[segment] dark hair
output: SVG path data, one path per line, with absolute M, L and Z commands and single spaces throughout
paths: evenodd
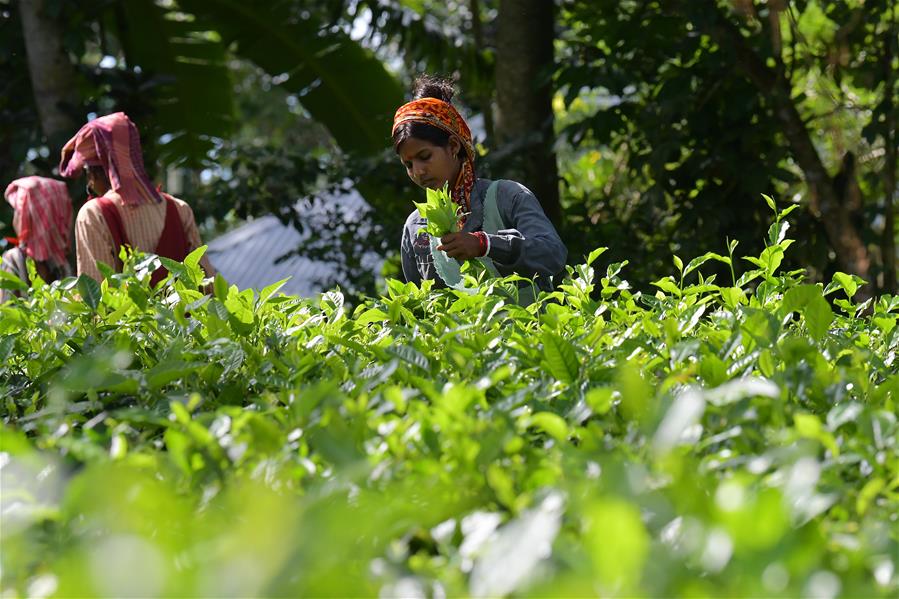
M 417 123 L 407 122 L 400 125 L 393 134 L 394 151 L 398 153 L 401 144 L 410 138 L 419 139 L 441 147 L 448 146 L 451 135 L 440 128 L 424 123 Z M 424 98 L 435 98 L 450 103 L 455 93 L 454 82 L 450 79 L 424 74 L 419 76 L 414 80 L 412 88 L 413 92 L 413 100 Z M 460 148 L 460 153 L 465 151 Z
M 424 74 L 416 78 L 413 83 L 413 100 L 424 98 L 435 98 L 450 104 L 455 93 L 454 81 L 441 77 Z

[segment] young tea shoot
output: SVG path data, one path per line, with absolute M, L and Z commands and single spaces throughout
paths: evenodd
M 458 207 L 453 201 L 447 185 L 445 183 L 443 188 L 438 190 L 426 189 L 426 203 L 414 203 L 420 215 L 429 221 L 426 230 L 429 235 L 440 237 L 446 234 L 458 231 Z

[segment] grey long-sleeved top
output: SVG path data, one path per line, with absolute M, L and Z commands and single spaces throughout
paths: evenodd
M 534 194 L 524 186 L 514 181 L 501 180 L 497 186 L 496 197 L 497 207 L 506 228 L 488 236 L 490 246 L 487 256 L 492 259 L 499 273 L 506 276 L 514 273 L 527 278 L 534 278 L 540 289 L 549 290 L 552 286 L 551 277 L 562 271 L 567 257 L 567 250 L 554 227 L 546 216 Z M 407 281 L 419 284 L 424 279 L 435 279 L 438 287 L 444 286 L 443 282 L 436 273 L 430 251 L 428 234 L 417 232 L 426 226 L 427 221 L 416 210 L 411 213 L 406 221 L 401 242 L 402 268 Z M 471 232 L 482 230 L 484 202 L 487 190 L 492 181 L 485 179 L 477 179 L 471 193 L 471 212 L 462 231 Z

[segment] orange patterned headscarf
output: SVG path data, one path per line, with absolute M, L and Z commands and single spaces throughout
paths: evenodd
M 474 165 L 475 153 L 470 129 L 464 119 L 452 104 L 443 101 L 439 99 L 427 97 L 412 101 L 398 108 L 394 117 L 392 132 L 393 135 L 399 126 L 405 123 L 420 123 L 433 126 L 457 137 L 461 143 L 465 152 L 465 156 L 458 178 L 452 186 L 452 197 L 454 202 L 462 208 L 464 213 L 470 212 L 470 195 L 475 182 Z

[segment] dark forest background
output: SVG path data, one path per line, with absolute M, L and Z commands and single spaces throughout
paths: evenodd
M 61 145 L 90 117 L 123 109 L 140 125 L 149 171 L 194 206 L 207 238 L 250 217 L 272 213 L 300 228 L 311 226 L 294 206 L 318 204 L 335 215 L 301 247 L 284 249 L 340 261 L 339 285 L 373 291 L 381 274 L 395 275 L 400 227 L 419 193 L 406 179 L 388 140 L 391 118 L 418 72 L 455 76 L 460 107 L 478 133 L 481 175 L 516 179 L 533 189 L 562 233 L 574 263 L 596 246 L 609 246 L 606 261 L 628 261 L 628 280 L 643 288 L 670 269 L 673 254 L 688 259 L 709 251 L 724 252 L 729 240 L 739 240 L 737 255 L 758 255 L 772 214 L 761 194 L 802 208 L 792 213 L 790 265 L 807 268 L 812 280 L 828 280 L 836 270 L 856 274 L 870 282 L 866 293 L 896 292 L 897 96 L 899 89 L 899 7 L 893 0 L 665 0 L 389 0 L 0 0 L 0 181 L 28 174 L 54 175 Z M 341 216 L 339 190 L 355 187 L 366 198 L 371 211 L 347 222 Z M 383 273 L 367 273 L 360 257 L 372 248 L 388 258 Z M 9 208 L 0 208 L 2 235 L 11 235 Z M 84 201 L 84 188 L 75 183 L 71 189 L 77 205 Z

